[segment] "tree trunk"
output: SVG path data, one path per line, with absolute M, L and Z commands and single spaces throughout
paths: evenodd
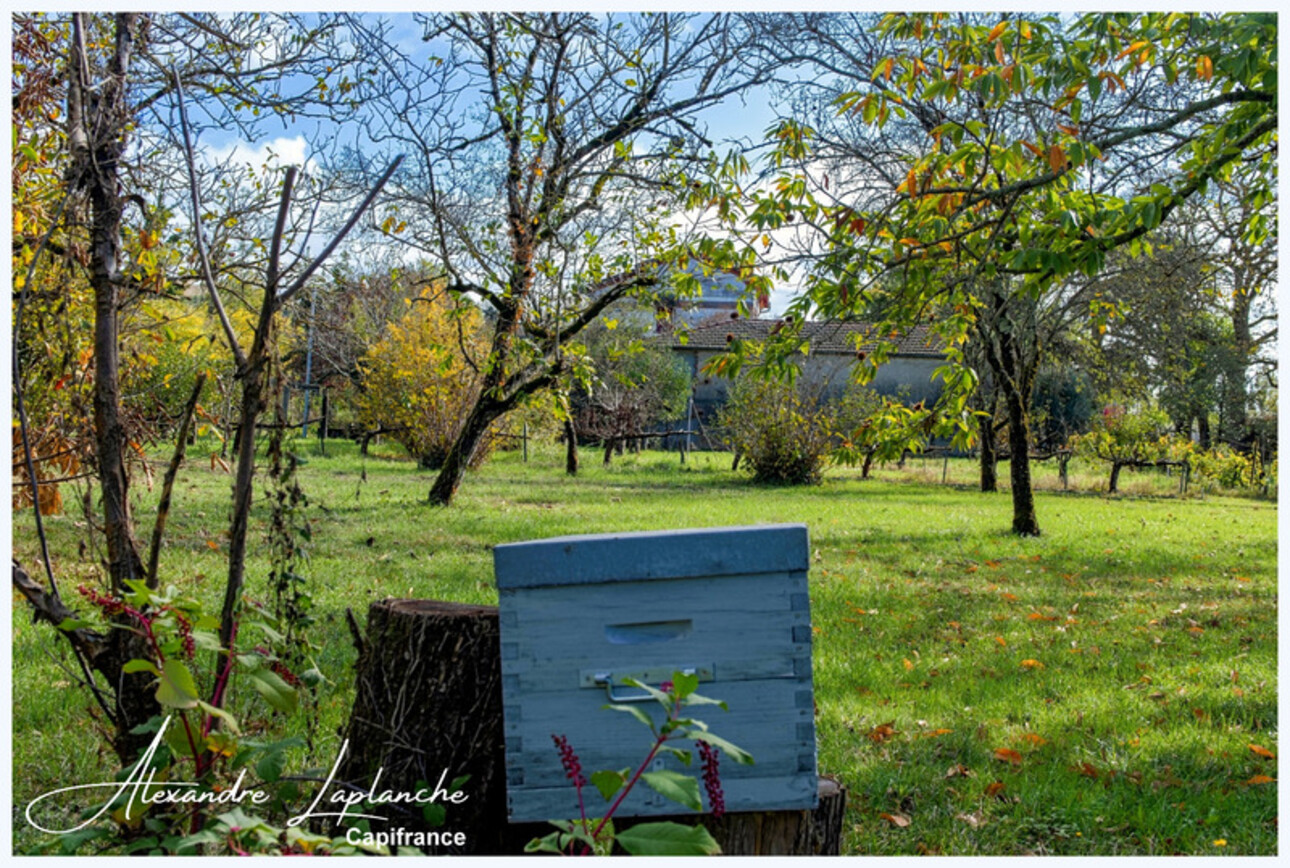
M 1010 476 L 1013 507 L 1012 532 L 1024 536 L 1039 536 L 1040 532 L 1036 514 L 1030 466 L 1029 449 L 1030 444 L 1027 405 L 1027 396 L 1012 389 L 1007 389 L 1006 401 L 1009 418 Z
M 1231 357 L 1222 392 L 1222 408 L 1223 426 L 1218 435 L 1230 443 L 1243 443 L 1246 439 L 1248 423 L 1246 382 L 1253 346 L 1250 322 L 1251 302 L 1257 289 L 1245 285 L 1250 276 L 1247 268 L 1239 267 L 1233 273 L 1234 288 L 1231 312 L 1231 321 L 1233 329 L 1233 343 Z
M 501 416 L 504 408 L 494 401 L 481 398 L 471 411 L 457 438 L 450 449 L 430 490 L 428 500 L 432 505 L 445 506 L 449 505 L 466 472 L 472 456 L 492 423 Z
M 446 790 L 456 777 L 471 775 L 461 789 L 466 797 L 460 804 L 442 803 L 447 813 L 440 828 L 424 820 L 421 807 L 382 803 L 369 812 L 387 817 L 389 822 L 371 821 L 373 832 L 401 827 L 410 831 L 439 829 L 465 832 L 466 846 L 450 852 L 493 855 L 504 851 L 507 837 L 504 741 L 498 613 L 496 608 L 436 601 L 386 599 L 369 606 L 367 634 L 357 664 L 354 707 L 346 733 L 348 748 L 338 767 L 336 779 L 367 791 L 380 769 L 379 791 L 414 792 L 440 783 Z
M 566 461 L 565 466 L 566 474 L 570 476 L 577 476 L 579 461 L 576 432 L 571 418 L 564 421 L 564 434 L 566 445 Z
M 611 438 L 607 438 L 604 442 L 603 466 L 609 467 L 614 453 L 614 449 L 615 441 Z
M 1212 439 L 1209 421 L 1209 414 L 1207 408 L 1202 407 L 1198 409 L 1196 415 L 1198 427 L 1198 444 L 1202 450 L 1206 450 L 1210 449 L 1212 444 Z
M 96 84 L 84 79 L 93 66 L 84 46 L 90 36 L 84 32 L 82 16 L 74 16 L 68 87 L 69 143 L 73 162 L 69 168 L 69 193 L 84 192 L 90 204 L 90 281 L 94 295 L 94 385 L 93 398 L 95 453 L 103 507 L 103 526 L 113 594 L 121 595 L 128 579 L 143 578 L 144 568 L 134 536 L 129 506 L 125 454 L 129 444 L 120 412 L 120 387 L 119 336 L 121 229 L 124 206 L 119 162 L 127 146 L 130 115 L 126 100 L 126 81 L 131 60 L 136 19 L 133 14 L 114 15 L 114 48 L 104 78 Z
M 1110 478 L 1108 490 L 1109 493 L 1116 493 L 1118 490 L 1118 481 L 1120 472 L 1123 465 L 1119 462 L 1113 462 Z
M 995 446 L 995 427 L 992 415 L 979 417 L 981 443 L 980 464 L 980 491 L 985 492 L 997 492 L 998 486 L 997 452 Z
M 229 574 L 221 610 L 220 641 L 221 648 L 229 649 L 234 633 L 234 622 L 244 583 L 246 543 L 253 490 L 255 458 L 255 425 L 265 405 L 263 393 L 265 368 L 261 353 L 253 349 L 252 357 L 242 375 L 241 417 L 239 422 L 235 476 L 230 529 L 228 558 Z
M 85 49 L 87 35 L 80 15 L 74 16 L 68 80 L 68 138 L 72 158 L 68 184 L 69 195 L 83 191 L 90 203 L 90 281 L 94 296 L 94 380 L 93 403 L 96 464 L 103 508 L 103 528 L 113 597 L 119 597 L 126 589 L 125 581 L 145 578 L 145 570 L 134 535 L 128 495 L 129 482 L 125 462 L 128 439 L 121 416 L 119 337 L 121 231 L 124 203 L 118 165 L 127 145 L 130 114 L 126 99 L 126 84 L 135 35 L 136 15 L 118 14 L 114 16 L 114 46 L 105 77 L 96 86 L 82 77 L 93 67 Z M 145 642 L 122 617 L 122 629 L 113 630 L 91 664 L 106 678 L 112 692 L 113 746 L 122 763 L 132 763 L 153 738 L 151 734 L 130 731 L 160 712 L 153 687 L 154 678 L 145 672 L 125 673 L 121 669 L 131 658 L 151 656 Z

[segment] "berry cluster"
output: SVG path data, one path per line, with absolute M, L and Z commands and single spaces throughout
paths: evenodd
M 195 641 L 193 635 L 193 629 L 191 621 L 182 613 L 173 609 L 171 610 L 176 618 L 181 638 L 185 657 L 190 660 L 194 659 L 195 655 Z
M 719 777 L 718 762 L 719 751 L 707 742 L 700 741 L 696 743 L 702 762 L 702 771 L 704 783 L 712 815 L 719 818 L 725 814 L 724 795 Z
M 122 614 L 129 614 L 137 619 L 141 618 L 140 613 L 129 606 L 122 600 L 102 594 L 89 586 L 82 584 L 76 588 L 80 594 L 86 598 L 88 602 L 97 607 L 105 617 L 110 618 Z
M 298 688 L 301 684 L 300 678 L 292 672 L 280 661 L 276 659 L 271 659 L 269 666 L 270 670 L 279 676 L 289 685 L 294 688 Z M 268 658 L 272 657 L 272 652 L 265 646 L 261 645 L 255 647 L 254 651 L 261 656 Z
M 586 784 L 587 780 L 582 774 L 582 767 L 579 759 L 565 736 L 552 734 L 552 738 L 561 755 L 561 761 L 566 773 L 566 777 L 573 782 L 575 786 L 579 787 Z

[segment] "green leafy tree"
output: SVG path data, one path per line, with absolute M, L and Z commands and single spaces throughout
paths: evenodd
M 621 320 L 613 320 L 614 328 L 608 328 L 608 323 L 598 324 L 588 331 L 587 381 L 571 392 L 570 399 L 574 426 L 578 435 L 602 440 L 605 463 L 609 464 L 615 446 L 648 435 L 652 426 L 684 416 L 691 389 L 691 379 L 685 365 L 665 343 L 651 340 L 638 329 Z
M 1203 15 L 1148 13 L 1060 18 L 930 14 L 889 14 L 876 29 L 891 51 L 837 103 L 838 109 L 859 117 L 878 138 L 887 162 L 865 167 L 862 183 L 814 176 L 814 130 L 791 122 L 777 127 L 772 162 L 778 174 L 752 201 L 729 209 L 760 234 L 798 220 L 817 229 L 827 250 L 793 309 L 805 314 L 844 319 L 867 307 L 876 288 L 888 292 L 885 323 L 899 333 L 933 313 L 953 366 L 964 366 L 961 345 L 985 314 L 997 323 L 993 369 L 1007 409 L 1012 455 L 1013 531 L 1025 535 L 1039 534 L 1026 452 L 1029 396 L 1043 345 L 1013 325 L 1031 317 L 1031 308 L 1103 268 L 1111 250 L 1136 246 L 1185 202 L 1218 181 L 1240 177 L 1251 195 L 1268 197 L 1275 173 L 1277 102 L 1276 16 L 1268 14 Z M 968 375 L 948 383 L 942 401 L 957 411 L 976 380 Z M 1267 235 L 1267 221 L 1251 220 L 1245 229 L 1253 241 Z M 793 352 L 790 333 L 779 355 Z M 883 361 L 882 351 L 870 355 L 871 365 Z

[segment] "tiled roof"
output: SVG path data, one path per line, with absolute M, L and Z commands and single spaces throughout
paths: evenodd
M 687 342 L 673 341 L 675 349 L 725 350 L 729 342 L 728 337 L 744 340 L 764 341 L 782 321 L 777 319 L 725 319 L 715 318 L 689 330 Z M 873 324 L 858 322 L 813 321 L 803 324 L 801 335 L 808 342 L 812 353 L 845 354 L 872 350 L 876 342 Z M 936 357 L 944 356 L 936 337 L 925 326 L 919 326 L 895 338 L 894 355 Z

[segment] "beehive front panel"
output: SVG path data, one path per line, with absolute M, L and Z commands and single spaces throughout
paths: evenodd
M 668 578 L 655 568 L 648 579 L 526 585 L 502 580 L 503 559 L 499 559 L 499 576 L 509 802 L 512 822 L 577 816 L 576 794 L 566 778 L 551 736 L 567 736 L 586 772 L 635 766 L 650 749 L 651 734 L 631 715 L 602 708 L 609 702 L 632 704 L 661 721 L 664 711 L 654 700 L 638 702 L 641 692 L 622 683 L 629 676 L 656 685 L 676 671 L 693 671 L 700 677 L 699 693 L 726 701 L 728 713 L 715 706 L 694 709 L 714 732 L 748 750 L 757 761 L 751 767 L 722 762 L 727 810 L 774 810 L 813 806 L 816 792 L 815 749 L 810 664 L 811 635 L 805 565 L 805 527 L 795 526 L 801 569 L 751 573 L 746 550 L 738 559 L 740 574 Z M 618 810 L 621 816 L 677 813 L 679 807 L 640 786 Z M 654 766 L 697 774 L 697 763 L 687 771 L 673 756 L 657 759 Z M 758 562 L 778 568 L 790 565 L 769 556 Z M 733 535 L 748 545 L 747 528 Z M 586 795 L 593 804 L 600 796 L 590 787 Z M 784 528 L 767 528 L 783 541 Z M 641 553 L 631 538 L 625 548 Z M 597 558 L 609 550 L 597 544 Z M 708 532 L 723 542 L 720 532 Z

